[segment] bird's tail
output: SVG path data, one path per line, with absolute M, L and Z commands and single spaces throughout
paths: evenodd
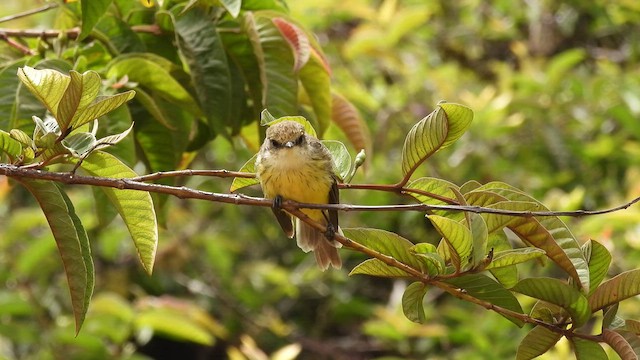
M 338 241 L 327 239 L 323 233 L 299 220 L 296 220 L 297 224 L 296 229 L 296 237 L 297 245 L 305 252 L 313 251 L 315 256 L 318 267 L 323 271 L 327 270 L 330 265 L 337 269 L 341 268 L 342 262 L 337 249 L 343 246 Z M 337 232 L 341 233 L 340 228 Z

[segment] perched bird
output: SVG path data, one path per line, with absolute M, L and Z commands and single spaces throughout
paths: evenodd
M 331 155 L 327 148 L 316 138 L 307 134 L 301 124 L 293 121 L 282 121 L 267 128 L 265 140 L 261 147 L 256 160 L 255 169 L 265 197 L 275 200 L 273 211 L 282 228 L 289 238 L 296 236 L 297 245 L 305 252 L 313 251 L 319 268 L 324 271 L 331 265 L 335 268 L 341 268 L 341 261 L 337 249 L 341 247 L 340 243 L 326 237 L 324 233 L 297 219 L 294 232 L 293 219 L 289 213 L 278 208 L 278 204 L 283 198 L 303 203 L 334 204 L 339 202 L 338 188 Z M 327 226 L 330 230 L 339 231 L 337 210 L 326 211 L 313 209 L 300 209 L 310 218 Z

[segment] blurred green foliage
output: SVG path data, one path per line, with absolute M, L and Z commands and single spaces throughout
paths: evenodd
M 405 282 L 363 277 L 348 279 L 345 274 L 364 257 L 344 251 L 345 270 L 323 273 L 281 233 L 268 210 L 168 199 L 154 276 L 148 277 L 135 258 L 135 251 L 122 221 L 105 222 L 84 188 L 74 189 L 70 195 L 93 241 L 97 280 L 96 291 L 82 333 L 75 339 L 67 288 L 52 236 L 39 209 L 26 193 L 7 195 L 18 190 L 0 178 L 0 318 L 0 357 L 34 359 L 120 358 L 124 359 L 169 358 L 174 350 L 185 358 L 294 358 L 300 349 L 290 344 L 301 344 L 299 358 L 354 359 L 511 359 L 523 334 L 501 317 L 432 290 L 427 293 L 427 325 L 411 324 L 399 309 Z M 332 65 L 334 87 L 356 104 L 369 126 L 374 139 L 365 174 L 358 174 L 353 182 L 395 183 L 400 177 L 400 153 L 405 133 L 441 99 L 462 103 L 474 109 L 476 116 L 470 130 L 456 143 L 430 160 L 419 172 L 461 184 L 468 180 L 501 180 L 534 194 L 553 210 L 602 209 L 640 196 L 640 9 L 634 1 L 490 1 L 296 0 L 288 3 L 292 17 L 315 32 Z M 622 212 L 569 221 L 580 240 L 596 239 L 611 249 L 621 270 L 640 262 L 640 211 L 636 206 Z M 349 226 L 374 226 L 423 241 L 438 237 L 422 215 L 411 213 L 348 213 L 340 221 Z M 194 161 L 191 167 L 237 169 L 253 154 L 240 140 L 216 139 Z M 352 190 L 340 194 L 345 203 L 390 204 L 404 201 L 392 194 Z M 231 182 L 219 179 L 185 179 L 185 186 L 226 193 Z M 62 26 L 45 13 L 3 26 Z M 546 359 L 560 359 L 570 356 L 568 343 L 561 343 Z M 15 3 L 30 8 L 40 1 L 19 1 L 2 8 L 2 16 L 16 12 Z M 620 311 L 635 319 L 640 315 L 636 301 L 630 301 Z M 332 126 L 325 137 L 341 139 L 343 135 Z M 173 324 L 162 332 L 162 324 Z

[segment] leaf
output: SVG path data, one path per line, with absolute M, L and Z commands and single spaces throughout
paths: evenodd
M 405 181 L 409 179 L 411 175 L 420 164 L 437 151 L 451 144 L 461 137 L 469 126 L 473 118 L 473 114 L 472 110 L 465 106 L 451 103 L 442 103 L 437 105 L 435 110 L 417 123 L 410 131 L 405 140 L 402 153 L 402 169 Z
M 547 352 L 550 349 L 561 339 L 562 335 L 541 326 L 536 326 L 525 336 L 518 347 L 516 356 L 516 360 L 527 360 L 532 359 Z
M 232 183 L 229 191 L 233 193 L 242 188 L 258 184 L 260 183 L 258 178 L 243 178 L 235 177 Z M 255 167 L 255 162 L 258 154 L 254 154 L 239 170 L 241 172 L 254 173 L 256 172 Z
M 301 116 L 285 116 L 276 118 L 265 108 L 261 113 L 261 126 L 271 126 L 284 121 L 293 121 L 303 125 L 305 132 L 309 135 L 313 137 L 318 138 L 318 136 L 315 129 L 309 121 L 305 117 Z
M 393 258 L 418 270 L 421 268 L 419 260 L 414 257 L 408 250 L 414 245 L 406 239 L 396 234 L 379 229 L 363 228 L 349 228 L 343 230 L 345 236 L 358 243 L 371 249 Z M 395 274 L 399 272 L 407 276 L 403 271 L 389 266 L 379 261 L 371 261 L 375 265 L 390 269 L 389 271 Z M 353 269 L 350 275 L 353 274 L 356 268 Z M 378 260 L 376 259 L 368 259 L 371 260 Z
M 612 258 L 612 257 L 608 250 L 601 244 L 592 240 L 590 240 L 581 246 L 586 260 L 588 262 L 590 278 L 590 285 L 589 294 L 591 294 L 600 284 L 607 274 Z
M 271 20 L 273 13 L 260 11 L 253 13 L 249 12 L 245 14 L 245 30 L 250 39 L 260 72 L 260 78 L 263 90 L 262 99 L 262 107 L 267 108 L 277 117 L 297 113 L 298 95 L 298 78 L 293 70 L 294 60 L 293 55 L 287 43 L 280 34 L 278 29 Z
M 126 75 L 131 81 L 139 84 L 152 91 L 164 99 L 189 111 L 196 116 L 200 116 L 202 113 L 197 103 L 185 88 L 172 76 L 168 70 L 159 63 L 140 53 L 120 56 L 109 64 L 107 73 L 107 77 L 121 78 Z
M 88 71 L 83 74 L 73 71 L 69 71 L 70 81 L 58 106 L 58 110 L 55 116 L 61 132 L 66 134 L 68 129 L 73 128 L 73 121 L 83 109 L 89 105 L 97 96 L 101 86 L 101 79 L 97 72 L 93 71 Z
M 412 282 L 405 290 L 402 297 L 402 307 L 404 315 L 411 321 L 422 324 L 426 323 L 426 317 L 424 309 L 423 300 L 428 288 L 423 282 Z
M 109 135 L 104 137 L 97 140 L 94 150 L 102 149 L 110 146 L 115 145 L 122 141 L 131 131 L 133 129 L 134 123 L 132 122 L 129 128 L 118 134 Z
M 352 162 L 351 157 L 346 147 L 342 142 L 334 140 L 324 140 L 320 142 L 322 142 L 327 148 L 331 154 L 336 174 L 343 180 L 347 178 L 351 171 L 352 166 Z
M 522 248 L 518 249 L 513 249 L 501 251 L 495 253 L 491 262 L 485 269 L 494 269 L 517 264 L 525 262 L 539 257 L 545 255 L 545 251 L 540 249 L 534 248 Z
M 472 237 L 472 246 L 471 263 L 474 268 L 483 263 L 487 257 L 487 249 L 488 235 L 487 226 L 483 218 L 478 214 L 472 213 L 468 213 L 470 220 L 470 229 Z
M 490 269 L 489 270 L 494 277 L 504 286 L 507 288 L 513 287 L 519 280 L 517 265 L 508 265 L 508 266 Z M 494 257 L 495 259 L 495 254 L 502 251 L 511 250 L 512 246 L 503 230 L 489 235 L 487 247 L 494 250 Z
M 17 127 L 14 121 L 16 115 L 16 105 L 19 104 L 19 97 L 21 86 L 21 81 L 16 75 L 18 69 L 24 65 L 27 60 L 23 59 L 12 63 L 4 64 L 0 71 L 0 129 L 9 129 Z M 23 91 L 24 94 L 31 95 L 26 92 Z
M 471 231 L 467 227 L 460 223 L 451 219 L 436 215 L 427 215 L 427 217 L 431 222 L 439 233 L 441 234 L 451 250 L 454 251 L 459 259 L 460 264 L 455 264 L 457 269 L 462 269 L 469 262 L 471 255 L 473 241 Z
M 640 294 L 640 269 L 634 269 L 620 274 L 606 281 L 593 291 L 589 298 L 589 303 L 592 312 L 614 304 L 626 299 Z
M 443 179 L 428 177 L 424 177 L 411 181 L 408 185 L 404 186 L 409 190 L 419 190 L 417 191 L 404 191 L 404 193 L 413 197 L 422 203 L 428 205 L 449 205 L 449 203 L 442 200 L 442 198 L 449 199 L 455 199 L 456 196 L 454 190 L 458 189 L 457 185 Z M 436 211 L 433 213 L 440 213 L 440 211 Z
M 230 118 L 231 104 L 231 75 L 227 58 L 221 39 L 211 18 L 202 8 L 197 7 L 177 17 L 175 24 L 175 30 L 180 50 L 189 67 L 191 79 L 194 87 L 202 110 L 208 121 L 210 126 L 215 132 L 228 135 L 226 126 L 230 126 L 233 119 Z
M 76 327 L 76 334 L 80 330 L 86 314 L 93 287 L 93 267 L 90 256 L 87 235 L 72 207 L 68 207 L 70 203 L 66 195 L 55 183 L 47 181 L 20 179 L 20 181 L 37 200 L 48 222 L 57 244 L 65 270 L 69 286 Z
M 104 187 L 103 190 L 124 221 L 128 228 L 136 248 L 143 267 L 150 275 L 152 271 L 158 242 L 157 224 L 155 212 L 150 194 L 144 191 L 122 190 Z M 81 168 L 93 176 L 112 178 L 128 178 L 137 176 L 137 174 L 113 156 L 101 151 L 94 151 L 81 163 Z
M 626 339 L 620 334 L 614 331 L 608 329 L 604 329 L 602 334 L 604 341 L 612 347 L 616 352 L 620 356 L 621 360 L 637 360 L 638 358 L 633 349 Z
M 520 281 L 511 290 L 515 291 L 534 298 L 546 301 L 564 308 L 571 316 L 575 327 L 580 327 L 590 318 L 591 312 L 589 308 L 589 303 L 586 297 L 573 287 L 560 280 L 552 278 L 528 278 Z
M 294 57 L 294 65 L 293 70 L 296 74 L 301 68 L 307 64 L 311 54 L 311 48 L 309 39 L 303 30 L 290 21 L 282 17 L 273 17 L 272 21 L 282 36 L 290 46 Z
M 331 118 L 333 121 L 341 130 L 355 149 L 360 150 L 364 149 L 367 154 L 371 154 L 372 148 L 372 141 L 370 132 L 368 127 L 361 115 L 354 105 L 345 98 L 337 93 L 333 93 L 332 98 L 331 111 L 332 109 Z
M 424 270 L 431 276 L 436 276 L 441 274 L 445 272 L 446 266 L 444 259 L 437 253 L 437 248 L 433 245 L 429 243 L 419 243 L 409 248 L 410 253 L 411 253 L 419 259 L 424 266 Z
M 521 314 L 523 313 L 522 307 L 512 292 L 506 289 L 500 284 L 484 274 L 469 274 L 463 276 L 444 280 L 444 282 L 465 290 L 468 294 L 476 298 Z M 521 328 L 524 324 L 520 319 L 504 315 L 504 317 Z
M 195 321 L 178 312 L 168 311 L 164 309 L 148 309 L 137 316 L 134 321 L 135 326 L 138 330 L 149 329 L 156 333 L 169 338 L 184 342 L 189 342 L 211 347 L 215 342 L 215 338 L 208 331 Z
M 18 69 L 18 76 L 22 82 L 46 107 L 51 114 L 57 114 L 58 105 L 64 94 L 67 87 L 71 80 L 69 76 L 63 74 L 55 70 L 37 70 L 28 66 Z
M 113 0 L 81 0 L 81 6 L 82 12 L 81 31 L 78 36 L 78 40 L 80 41 L 86 38 L 91 32 L 100 19 L 104 14 L 108 8 L 112 1 Z
M 574 350 L 576 356 L 576 360 L 608 360 L 609 358 L 604 350 L 601 345 L 597 342 L 576 337 L 571 337 L 570 340 L 572 342 Z
M 100 96 L 91 104 L 85 108 L 72 120 L 71 127 L 75 129 L 100 117 L 114 110 L 133 98 L 135 95 L 135 91 L 131 90 L 114 95 L 104 96 Z
M 18 141 L 12 138 L 10 134 L 4 131 L 0 130 L 0 150 L 8 155 L 13 159 L 18 158 L 22 153 L 23 147 L 22 149 L 22 144 Z
M 62 145 L 74 155 L 74 156 L 79 158 L 82 157 L 88 153 L 94 148 L 96 143 L 96 139 L 94 135 L 88 132 L 83 132 L 77 133 L 67 137 L 62 141 Z
M 223 6 L 229 13 L 233 18 L 237 18 L 240 12 L 241 8 L 242 0 L 220 0 L 220 1 Z
M 318 126 L 319 133 L 322 135 L 330 125 L 332 118 L 332 107 L 331 80 L 330 75 L 326 70 L 320 58 L 314 53 L 307 62 L 298 72 L 298 76 L 307 96 L 308 100 L 314 111 Z
M 372 258 L 373 259 L 368 259 L 359 264 L 350 271 L 349 276 L 360 274 L 367 275 L 382 277 L 396 278 L 397 277 L 401 278 L 405 278 L 409 276 L 406 272 L 395 267 L 390 266 L 378 259 Z

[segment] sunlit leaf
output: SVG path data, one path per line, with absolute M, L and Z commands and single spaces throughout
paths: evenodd
M 517 283 L 511 290 L 521 293 L 528 296 L 555 304 L 567 310 L 571 316 L 575 327 L 583 325 L 589 318 L 591 314 L 587 298 L 572 286 L 560 280 L 552 278 L 526 278 Z
M 111 203 L 115 207 L 127 226 L 137 250 L 142 265 L 149 275 L 152 271 L 157 247 L 158 236 L 155 212 L 150 194 L 142 191 L 128 190 L 122 190 L 104 187 L 103 190 L 107 195 Z M 113 178 L 128 178 L 137 176 L 136 173 L 110 154 L 100 151 L 94 151 L 81 163 L 81 168 L 93 176 Z
M 555 345 L 561 338 L 562 334 L 554 332 L 542 326 L 536 326 L 525 336 L 518 347 L 516 356 L 516 360 L 530 360 L 545 353 Z
M 402 307 L 404 315 L 410 320 L 417 323 L 426 323 L 426 317 L 424 309 L 423 300 L 428 288 L 423 282 L 412 282 L 405 290 L 402 297 Z
M 607 329 L 604 329 L 602 334 L 605 342 L 615 350 L 622 360 L 637 360 L 638 358 L 632 347 L 626 339 L 620 334 L 618 332 Z
M 375 276 L 382 277 L 388 277 L 393 278 L 397 277 L 401 278 L 405 278 L 409 276 L 406 272 L 395 267 L 390 266 L 378 259 L 372 258 L 364 261 L 353 268 L 349 274 L 349 276 L 358 274 Z
M 640 294 L 640 269 L 636 269 L 624 272 L 602 283 L 589 297 L 589 303 L 592 313 L 607 306 L 612 305 L 626 299 Z
M 22 82 L 46 107 L 51 114 L 57 114 L 58 105 L 65 92 L 67 87 L 70 82 L 70 77 L 55 70 L 37 70 L 28 66 L 18 69 L 18 76 Z
M 220 1 L 223 6 L 229 13 L 232 17 L 237 18 L 241 10 L 242 0 L 220 0 Z
M 506 289 L 500 284 L 484 274 L 470 274 L 459 277 L 445 280 L 443 281 L 466 291 L 470 295 L 479 299 L 504 308 L 508 309 L 521 314 L 523 313 L 522 307 L 512 292 Z M 521 328 L 524 324 L 521 320 L 507 315 L 503 315 L 503 316 Z
M 445 241 L 460 260 L 460 264 L 455 265 L 459 268 L 463 268 L 470 260 L 473 241 L 471 231 L 464 225 L 448 218 L 436 215 L 428 215 L 427 217 L 442 236 Z
M 135 95 L 135 91 L 130 90 L 125 92 L 114 95 L 104 96 L 99 96 L 95 101 L 78 113 L 76 117 L 72 120 L 71 127 L 77 128 L 102 116 L 114 110 L 133 98 Z
M 486 258 L 487 254 L 487 250 L 488 236 L 487 226 L 484 220 L 480 214 L 470 213 L 466 215 L 468 215 L 471 221 L 470 228 L 472 236 L 472 251 L 471 258 L 472 266 L 477 266 L 484 262 Z
M 424 266 L 426 271 L 429 275 L 434 276 L 441 274 L 445 272 L 446 265 L 444 260 L 437 252 L 437 248 L 433 244 L 427 243 L 418 243 L 410 248 L 409 251 L 419 259 Z
M 242 178 L 236 177 L 233 181 L 230 188 L 229 192 L 235 192 L 240 189 L 246 187 L 254 185 L 259 184 L 259 179 L 255 178 Z M 240 169 L 239 172 L 255 173 L 255 162 L 258 154 L 254 154 Z
M 81 32 L 78 36 L 78 40 L 82 40 L 90 34 L 94 27 L 100 19 L 102 17 L 113 0 L 89 0 L 91 1 L 81 0 L 82 18 Z
M 86 314 L 93 287 L 93 265 L 91 261 L 86 233 L 73 209 L 68 206 L 69 202 L 65 193 L 53 182 L 37 180 L 20 179 L 20 181 L 37 200 L 48 222 L 57 244 L 65 270 L 69 286 L 77 333 L 80 329 Z
M 74 128 L 73 123 L 80 113 L 96 98 L 101 87 L 101 79 L 97 72 L 93 71 L 88 71 L 83 74 L 73 71 L 69 71 L 70 81 L 58 106 L 58 110 L 55 117 L 62 133 L 66 133 L 68 128 Z
M 22 154 L 22 144 L 18 141 L 12 138 L 10 134 L 4 131 L 0 130 L 0 150 L 8 155 L 14 159 L 18 157 Z
M 612 257 L 608 250 L 601 243 L 591 240 L 582 245 L 582 250 L 586 259 L 587 259 L 590 273 L 590 287 L 589 294 L 591 294 L 600 284 L 608 272 Z
M 80 132 L 67 137 L 62 141 L 63 146 L 72 153 L 75 157 L 81 157 L 87 154 L 90 150 L 94 149 L 96 142 L 96 138 L 92 133 L 86 132 Z
M 513 287 L 519 281 L 518 269 L 515 264 L 502 267 L 489 269 L 491 273 L 501 284 L 507 288 Z M 494 250 L 494 258 L 496 253 L 503 251 L 511 250 L 512 246 L 504 231 L 496 232 L 489 235 L 487 247 Z
M 445 180 L 432 177 L 424 177 L 412 181 L 404 187 L 410 191 L 403 192 L 415 198 L 422 203 L 428 205 L 449 205 L 450 203 L 442 200 L 442 198 L 449 199 L 455 199 L 455 195 L 454 190 L 457 189 L 457 185 Z M 448 214 L 451 212 L 441 211 L 433 211 L 437 214 Z M 417 190 L 415 192 L 409 190 Z
M 539 257 L 545 255 L 545 251 L 540 249 L 534 248 L 521 248 L 517 249 L 512 249 L 503 251 L 495 252 L 493 258 L 492 262 L 485 269 L 491 269 L 503 267 L 517 264 L 525 262 Z
M 342 142 L 334 140 L 323 140 L 322 142 L 327 148 L 331 154 L 336 172 L 336 173 L 342 180 L 346 179 L 350 172 L 352 167 L 352 162 L 351 157 L 346 147 Z

